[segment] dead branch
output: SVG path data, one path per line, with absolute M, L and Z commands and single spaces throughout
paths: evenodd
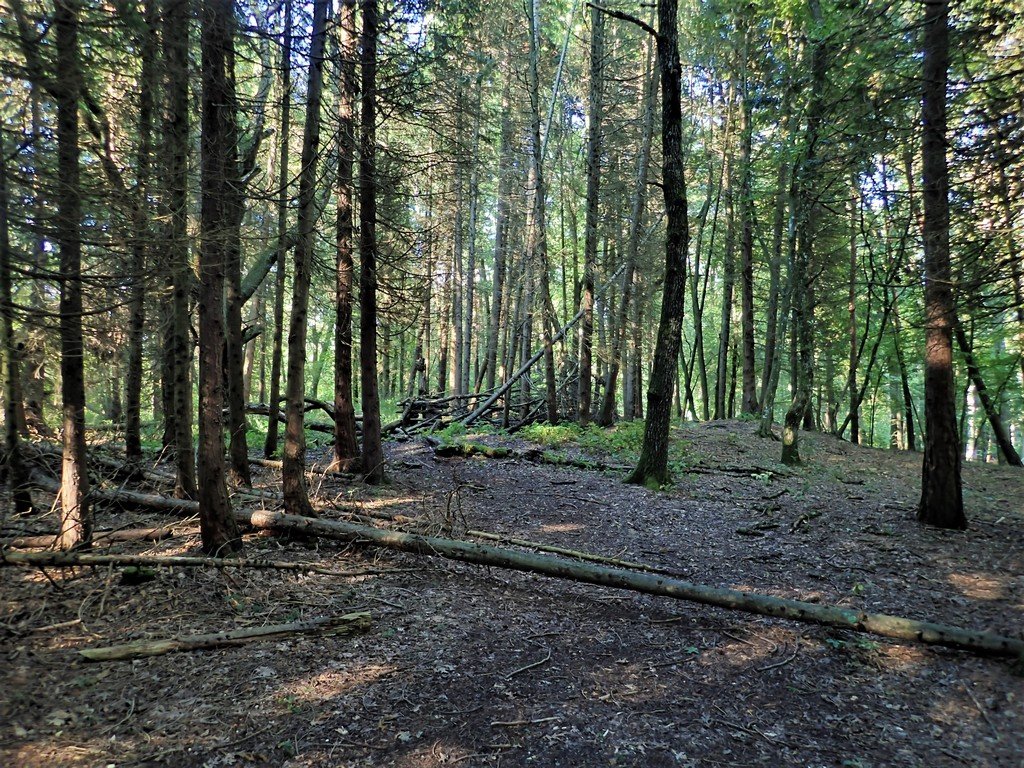
M 233 630 L 221 632 L 155 640 L 140 640 L 125 644 L 102 648 L 82 649 L 78 652 L 88 661 L 94 662 L 137 659 L 181 651 L 188 651 L 236 645 L 260 639 L 272 639 L 293 634 L 324 631 L 352 633 L 367 630 L 371 623 L 371 615 L 367 612 L 355 612 L 336 617 L 327 617 L 296 622 Z

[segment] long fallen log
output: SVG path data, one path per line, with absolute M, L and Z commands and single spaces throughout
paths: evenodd
M 0 566 L 47 567 L 57 568 L 72 567 L 102 567 L 107 566 L 120 567 L 165 568 L 182 567 L 247 568 L 273 570 L 284 570 L 344 577 L 352 577 L 394 572 L 394 569 L 364 568 L 344 570 L 330 569 L 314 563 L 269 560 L 262 558 L 224 558 L 196 556 L 117 554 L 105 555 L 83 552 L 64 552 L 60 551 L 36 553 L 6 552 L 0 550 Z
M 289 623 L 203 634 L 156 640 L 140 640 L 125 644 L 101 648 L 80 649 L 79 653 L 85 660 L 94 662 L 137 659 L 181 651 L 187 651 L 237 645 L 259 639 L 272 639 L 298 633 L 325 631 L 352 633 L 368 629 L 371 623 L 370 612 L 355 612 L 335 617 L 327 617 Z
M 92 546 L 122 542 L 147 541 L 159 541 L 174 536 L 173 528 L 165 527 L 144 528 L 102 531 L 93 531 Z M 21 549 L 32 548 L 45 548 L 54 545 L 59 533 L 31 536 L 24 536 L 0 540 L 0 549 L 9 548 Z
M 770 596 L 751 592 L 706 586 L 663 576 L 583 563 L 562 558 L 515 551 L 477 543 L 411 534 L 351 523 L 260 511 L 251 515 L 251 522 L 254 527 L 294 532 L 350 541 L 360 541 L 390 549 L 484 565 L 534 573 L 579 582 L 684 600 L 762 615 L 862 632 L 887 637 L 955 648 L 980 653 L 1024 658 L 1024 639 L 930 622 Z

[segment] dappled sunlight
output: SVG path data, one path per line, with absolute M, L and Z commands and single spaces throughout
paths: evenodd
M 272 695 L 276 704 L 290 708 L 300 705 L 318 705 L 329 703 L 330 699 L 347 695 L 357 688 L 371 685 L 400 670 L 395 665 L 367 664 L 357 665 L 347 660 L 325 662 L 330 669 L 281 684 Z
M 955 572 L 948 575 L 947 581 L 956 588 L 966 597 L 979 600 L 999 600 L 1008 598 L 1008 581 L 1013 577 L 1007 576 L 1000 578 L 978 572 Z

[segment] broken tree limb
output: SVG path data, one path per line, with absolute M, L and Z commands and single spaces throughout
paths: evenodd
M 477 543 L 411 534 L 351 523 L 259 511 L 251 515 L 251 524 L 255 527 L 294 532 L 350 541 L 363 541 L 379 547 L 489 566 L 534 573 L 562 579 L 683 600 L 761 615 L 780 618 L 981 653 L 1024 658 L 1024 639 L 930 622 L 776 597 L 726 588 L 713 587 L 657 575 L 583 563 L 562 558 L 514 551 Z
M 233 630 L 221 632 L 155 640 L 140 640 L 125 644 L 102 648 L 82 649 L 78 652 L 85 660 L 95 662 L 137 659 L 181 651 L 188 651 L 236 645 L 260 639 L 273 639 L 292 634 L 325 631 L 353 633 L 368 629 L 371 622 L 370 612 L 355 612 L 335 617 L 327 617 L 296 622 Z
M 608 463 L 589 459 L 577 459 L 547 452 L 534 448 L 518 451 L 506 447 L 482 445 L 478 443 L 460 442 L 443 443 L 427 438 L 428 443 L 434 446 L 434 455 L 443 458 L 481 456 L 496 459 L 508 458 L 520 459 L 534 463 L 571 467 L 581 469 L 603 471 L 628 471 L 632 466 Z
M 562 341 L 568 332 L 585 315 L 585 309 L 581 308 L 547 343 L 538 350 L 498 388 L 475 409 L 460 421 L 463 425 L 469 426 L 477 420 L 521 378 L 543 357 L 546 348 Z M 626 265 L 621 265 L 612 275 L 596 295 L 601 296 L 614 282 Z

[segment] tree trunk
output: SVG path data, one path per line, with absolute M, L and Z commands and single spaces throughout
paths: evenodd
M 925 445 L 922 474 L 922 492 L 917 515 L 920 522 L 945 528 L 964 529 L 967 524 L 964 512 L 960 468 L 961 458 L 955 411 L 956 398 L 952 362 L 952 333 L 955 309 L 952 290 L 949 242 L 949 188 L 946 149 L 946 95 L 949 60 L 948 0 L 937 0 L 925 4 L 923 78 L 923 125 L 922 146 L 924 218 L 923 229 L 924 254 L 926 346 L 925 361 Z
M 759 409 L 756 385 L 754 323 L 754 273 L 753 262 L 754 228 L 754 204 L 752 184 L 752 137 L 753 133 L 752 114 L 753 110 L 748 61 L 749 51 L 749 21 L 744 13 L 741 17 L 742 31 L 741 51 L 740 168 L 740 231 L 741 264 L 740 271 L 741 295 L 742 385 L 741 414 L 756 414 Z
M 586 156 L 586 197 L 583 282 L 582 287 L 582 308 L 584 312 L 581 324 L 578 389 L 579 423 L 584 426 L 590 421 L 591 407 L 593 313 L 595 277 L 598 243 L 598 224 L 601 169 L 603 102 L 604 14 L 598 7 L 591 5 L 591 12 L 588 133 Z M 632 280 L 631 270 L 627 269 L 625 280 Z
M 637 465 L 627 482 L 660 486 L 668 481 L 668 455 L 672 392 L 677 366 L 685 299 L 685 270 L 689 241 L 685 175 L 683 162 L 681 96 L 682 80 L 678 46 L 677 0 L 658 0 L 657 59 L 660 73 L 662 94 L 662 151 L 663 155 L 662 188 L 666 217 L 665 272 L 661 313 L 647 398 L 647 416 L 641 454 Z
M 32 504 L 27 483 L 28 475 L 22 458 L 17 415 L 17 405 L 22 402 L 19 353 L 14 336 L 14 313 L 12 283 L 12 253 L 9 230 L 9 194 L 7 184 L 7 170 L 6 143 L 0 133 L 0 319 L 2 323 L 2 344 L 4 388 L 3 393 L 4 434 L 3 455 L 0 464 L 0 471 L 10 491 L 15 513 L 20 515 L 31 511 Z
M 194 499 L 197 494 L 192 435 L 192 391 L 191 370 L 192 344 L 189 325 L 189 301 L 192 279 L 188 242 L 189 70 L 189 39 L 190 5 L 189 0 L 165 0 L 163 40 L 166 73 L 166 109 L 163 130 L 165 138 L 165 184 L 168 258 L 172 275 L 172 306 L 164 387 L 171 390 L 166 402 L 172 407 L 164 416 L 172 421 L 173 451 L 176 467 L 176 497 Z
M 360 364 L 362 399 L 362 443 L 361 464 L 367 482 L 378 483 L 384 480 L 384 459 L 381 441 L 380 407 L 377 377 L 377 242 L 376 234 L 377 214 L 376 154 L 377 44 L 379 18 L 377 0 L 362 0 L 361 81 L 361 149 L 359 165 L 359 179 L 360 223 L 359 246 L 361 263 L 360 276 Z
M 131 285 L 129 303 L 128 357 L 125 385 L 125 430 L 126 456 L 130 461 L 141 460 L 141 410 L 143 367 L 143 338 L 145 326 L 145 309 L 147 250 L 150 246 L 149 186 L 151 143 L 156 81 L 156 59 L 158 47 L 157 0 L 146 0 L 140 44 L 139 112 L 138 131 L 139 137 L 136 180 L 137 186 L 132 241 Z
M 305 483 L 305 436 L 304 421 L 305 369 L 308 305 L 316 221 L 316 189 L 320 126 L 320 108 L 322 88 L 328 0 L 316 0 L 313 9 L 313 20 L 307 86 L 307 98 L 299 181 L 298 208 L 298 232 L 293 261 L 294 269 L 291 316 L 289 325 L 286 392 L 286 426 L 282 478 L 285 508 L 292 514 L 314 515 Z
M 269 458 L 277 451 L 281 374 L 283 350 L 284 300 L 287 273 L 288 225 L 289 182 L 290 178 L 289 161 L 291 90 L 292 4 L 292 0 L 286 0 L 284 7 L 284 30 L 282 35 L 281 74 L 281 99 L 278 184 L 277 227 L 277 249 L 273 319 L 273 337 L 271 357 L 270 392 L 269 400 L 270 416 L 264 446 L 264 456 Z
M 350 471 L 359 454 L 356 438 L 355 413 L 352 392 L 352 329 L 354 264 L 353 260 L 354 240 L 353 211 L 355 140 L 355 105 L 357 96 L 356 63 L 358 57 L 355 12 L 355 0 L 346 0 L 341 4 L 338 22 L 340 67 L 338 114 L 339 121 L 336 226 L 336 294 L 334 386 L 335 423 L 332 470 Z
M 232 191 L 230 187 L 234 162 L 230 121 L 234 120 L 231 88 L 233 56 L 234 8 L 232 0 L 204 0 L 201 19 L 202 84 L 201 205 L 199 271 L 199 379 L 200 401 L 198 470 L 199 482 L 199 512 L 203 550 L 210 555 L 241 551 L 241 538 L 233 516 L 225 482 L 224 439 L 224 416 L 225 272 L 231 247 L 229 221 Z
M 81 92 L 81 76 L 78 41 L 78 0 L 58 0 L 55 4 L 57 132 L 58 150 L 58 180 L 56 232 L 60 253 L 60 320 L 63 444 L 63 456 L 60 494 L 61 508 L 61 528 L 59 546 L 63 550 L 91 543 L 92 514 L 89 502 L 89 479 L 86 471 L 84 353 L 82 328 L 81 219 L 80 158 L 78 109 Z

